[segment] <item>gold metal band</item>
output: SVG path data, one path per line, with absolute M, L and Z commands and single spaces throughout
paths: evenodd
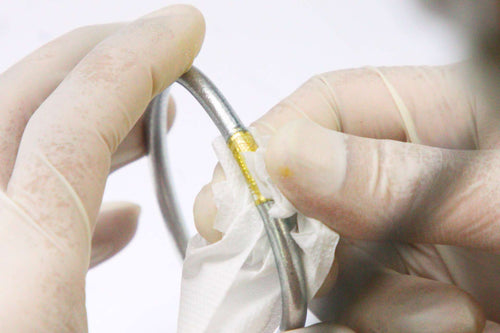
M 250 132 L 246 131 L 240 131 L 235 133 L 228 139 L 227 144 L 233 155 L 242 172 L 245 179 L 254 199 L 255 204 L 258 205 L 270 201 L 270 199 L 265 198 L 261 193 L 259 188 L 254 178 L 250 172 L 243 154 L 245 152 L 253 152 L 257 150 L 258 146 Z

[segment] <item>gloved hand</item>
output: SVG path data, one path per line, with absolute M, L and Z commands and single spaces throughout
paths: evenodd
M 274 182 L 299 211 L 322 222 L 341 234 L 334 267 L 311 307 L 324 323 L 293 332 L 471 332 L 482 332 L 485 325 L 489 331 L 500 331 L 500 302 L 500 266 L 500 212 L 500 154 L 497 150 L 500 143 L 500 114 L 493 110 L 464 83 L 463 64 L 441 67 L 367 68 L 334 72 L 315 76 L 254 124 L 260 132 L 273 135 L 266 152 L 266 167 Z M 212 243 L 222 236 L 212 228 L 215 213 L 210 184 L 202 189 L 195 204 L 195 218 L 198 231 Z M 212 182 L 219 182 L 224 176 L 217 167 Z
M 123 247 L 134 231 L 139 208 L 130 204 L 116 204 L 99 212 L 106 179 L 110 171 L 144 154 L 142 114 L 151 99 L 174 81 L 190 67 L 201 46 L 204 34 L 204 20 L 197 10 L 189 6 L 172 6 L 152 13 L 130 24 L 117 24 L 80 28 L 53 41 L 27 57 L 0 76 L 0 264 L 0 332 L 87 332 L 85 304 L 85 277 L 90 264 L 96 264 Z M 91 242 L 94 247 L 91 258 Z

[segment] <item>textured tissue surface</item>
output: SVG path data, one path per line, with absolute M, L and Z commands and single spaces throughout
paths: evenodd
M 226 175 L 226 181 L 212 185 L 218 211 L 214 227 L 224 233 L 223 239 L 213 244 L 209 244 L 198 234 L 190 240 L 183 268 L 178 332 L 185 333 L 221 332 L 241 333 L 275 332 L 280 323 L 281 309 L 280 286 L 272 252 L 260 217 L 238 167 L 223 138 L 219 137 L 213 142 L 214 149 Z M 304 216 L 298 213 L 298 229 L 291 234 L 302 252 L 309 298 L 316 293 L 328 273 L 333 261 L 335 248 L 339 238 L 337 234 L 316 220 Z M 264 155 L 267 139 L 254 134 L 260 148 L 255 152 L 246 153 L 245 157 L 251 171 L 255 177 L 263 195 L 275 201 L 270 213 L 275 217 L 288 217 L 298 212 L 294 208 L 271 182 L 264 165 Z

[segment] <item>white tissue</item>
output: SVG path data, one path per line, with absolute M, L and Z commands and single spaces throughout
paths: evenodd
M 198 234 L 190 240 L 183 268 L 178 333 L 226 333 L 246 333 L 275 332 L 280 323 L 281 309 L 280 286 L 272 252 L 261 220 L 239 169 L 223 139 L 219 137 L 212 144 L 226 176 L 226 181 L 214 184 L 212 188 L 218 210 L 214 227 L 221 231 L 225 236 L 219 241 L 211 245 Z M 336 233 L 318 221 L 304 216 L 298 213 L 298 232 L 291 233 L 302 252 L 309 299 L 313 296 L 322 284 L 333 263 L 334 253 L 339 237 Z M 264 153 L 268 138 L 261 138 L 254 133 L 259 149 L 255 152 L 246 153 L 245 157 L 263 195 L 275 201 L 270 213 L 275 217 L 288 217 L 298 212 L 272 183 L 264 164 Z

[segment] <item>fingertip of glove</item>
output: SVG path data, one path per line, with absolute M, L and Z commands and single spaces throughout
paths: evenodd
M 195 200 L 193 211 L 195 226 L 200 235 L 209 242 L 212 243 L 216 242 L 222 238 L 222 234 L 214 228 L 215 219 L 217 212 L 217 208 L 214 201 L 213 194 L 211 187 L 211 184 L 206 184 L 198 194 Z
M 192 5 L 186 4 L 175 4 L 160 8 L 142 17 L 146 19 L 157 17 L 167 16 L 174 15 L 188 15 L 192 16 L 197 20 L 204 23 L 204 19 L 202 14 L 199 9 Z
M 287 198 L 295 204 L 297 208 L 301 209 L 303 205 L 310 206 L 311 201 L 330 197 L 335 192 L 339 190 L 343 183 L 346 171 L 346 154 L 345 135 L 322 127 L 308 120 L 300 119 L 283 126 L 271 139 L 266 152 L 265 161 L 267 170 L 270 176 Z

